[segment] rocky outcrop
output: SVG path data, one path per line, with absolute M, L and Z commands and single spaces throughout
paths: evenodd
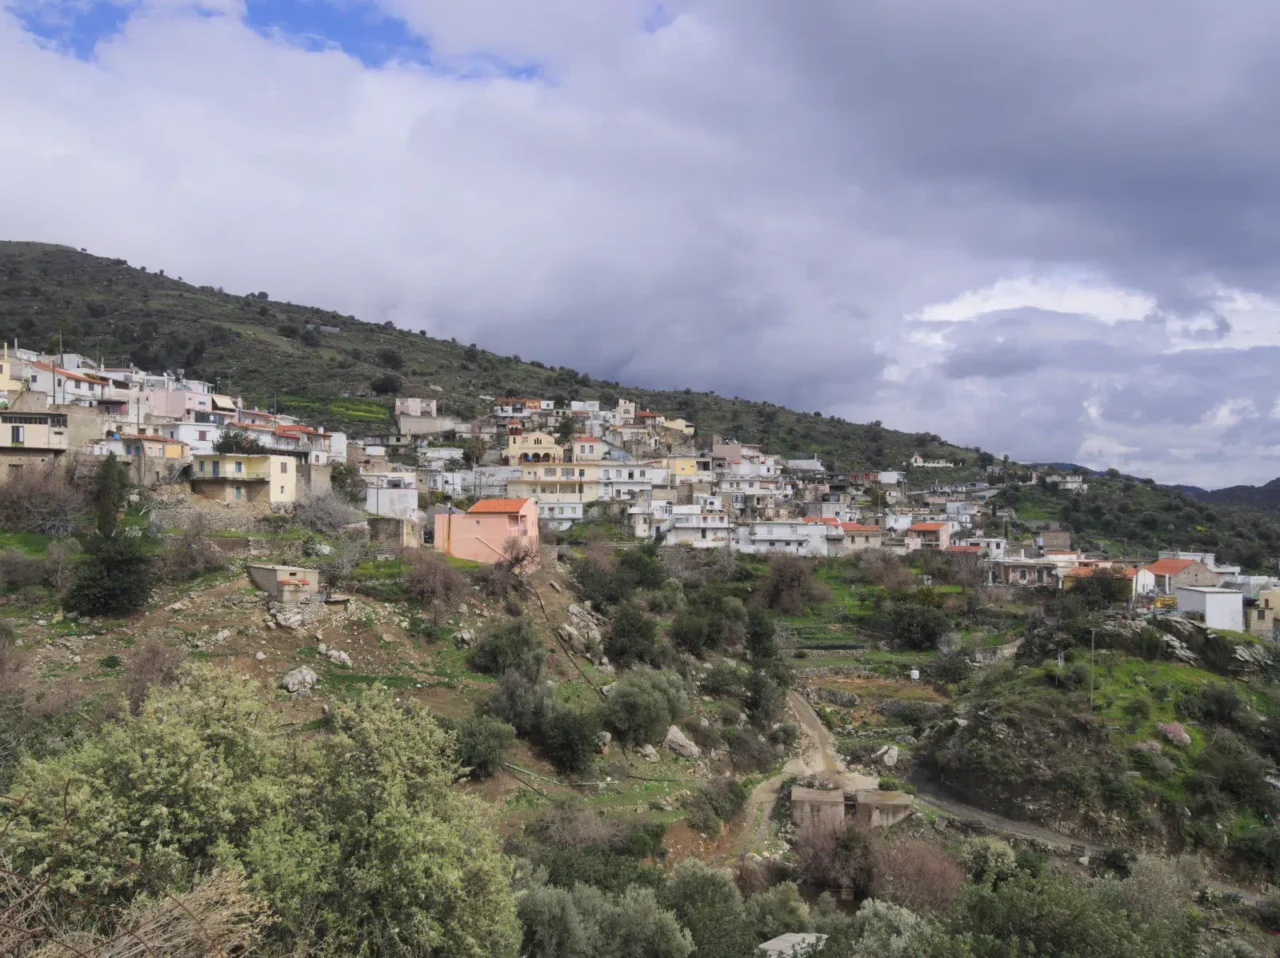
M 291 671 L 284 676 L 280 685 L 289 692 L 294 694 L 310 692 L 318 680 L 316 673 L 308 667 L 304 666 Z
M 693 741 L 688 738 L 678 726 L 672 724 L 667 730 L 664 742 L 666 747 L 680 756 L 688 758 L 696 758 L 700 756 L 700 749 Z

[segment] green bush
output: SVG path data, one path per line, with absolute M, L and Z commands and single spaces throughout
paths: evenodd
M 82 615 L 124 615 L 143 609 L 152 592 L 153 562 L 139 537 L 93 535 L 84 540 L 85 555 L 77 569 L 65 601 L 67 608 Z
M 515 670 L 530 671 L 534 661 L 540 663 L 545 656 L 545 649 L 532 621 L 527 617 L 497 626 L 476 645 L 469 658 L 471 666 L 478 671 L 499 676 L 508 671 Z
M 442 725 L 456 731 L 457 753 L 459 763 L 474 778 L 488 778 L 501 766 L 507 752 L 514 743 L 515 729 L 510 725 L 493 716 L 477 715 L 458 722 L 441 721 Z
M 623 666 L 629 666 L 636 663 L 655 664 L 659 657 L 659 646 L 657 640 L 657 622 L 632 601 L 627 601 L 618 606 L 613 616 L 609 635 L 606 641 L 606 650 L 611 661 Z
M 581 775 L 590 768 L 598 751 L 597 738 L 601 729 L 600 716 L 596 711 L 557 704 L 549 710 L 542 721 L 538 736 L 544 751 L 551 762 L 564 771 Z
M 915 602 L 895 604 L 892 614 L 892 634 L 895 642 L 906 648 L 917 650 L 926 650 L 936 648 L 939 641 L 950 627 L 950 618 L 939 609 L 929 607 Z
M 615 684 L 604 707 L 604 721 L 625 744 L 632 745 L 652 744 L 661 740 L 668 727 L 682 718 L 688 713 L 689 703 L 684 684 L 678 675 L 672 672 L 638 669 L 624 674 Z

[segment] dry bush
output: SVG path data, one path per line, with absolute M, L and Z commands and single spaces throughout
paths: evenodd
M 538 550 L 529 540 L 513 538 L 507 540 L 502 549 L 506 558 L 477 570 L 473 577 L 483 594 L 492 599 L 505 599 L 510 596 L 524 596 L 528 587 L 521 573 L 536 564 Z
M 444 556 L 431 550 L 415 549 L 404 552 L 407 567 L 403 577 L 406 592 L 430 610 L 433 624 L 438 625 L 448 616 L 449 612 L 465 595 L 467 585 L 465 577 L 448 563 Z
M 799 830 L 794 846 L 799 862 L 798 872 L 801 880 L 829 888 L 847 889 L 856 896 L 870 895 L 876 884 L 875 858 L 869 838 L 851 822 L 837 827 L 811 820 Z
M 346 526 L 359 521 L 363 518 L 363 513 L 330 491 L 306 497 L 297 504 L 294 513 L 296 520 L 306 528 L 322 534 L 332 536 L 338 533 Z
M 596 528 L 590 528 L 587 534 L 585 544 L 583 548 L 583 555 L 585 559 L 600 569 L 606 571 L 610 571 L 616 566 L 616 560 L 609 542 L 603 532 Z
M 876 549 L 859 554 L 857 566 L 854 571 L 854 578 L 859 582 L 880 586 L 890 590 L 912 588 L 915 584 L 915 576 L 901 561 L 899 557 L 887 551 Z
M 556 805 L 544 813 L 531 830 L 542 843 L 553 848 L 570 849 L 586 846 L 609 847 L 620 841 L 626 832 L 626 825 L 620 819 L 608 819 L 596 810 L 576 802 L 566 801 Z
M 829 601 L 832 596 L 829 588 L 815 579 L 812 562 L 799 557 L 783 554 L 770 557 L 768 570 L 756 592 L 760 602 L 767 608 L 788 615 L 798 615 L 811 605 Z
M 918 913 L 926 911 L 945 912 L 963 888 L 966 871 L 939 846 L 918 838 L 901 838 L 876 843 L 873 847 L 874 868 L 876 873 L 876 885 L 873 895 Z
M 44 584 L 46 572 L 44 561 L 28 557 L 16 549 L 9 549 L 0 554 L 0 591 L 17 591 Z
M 92 486 L 91 482 L 72 483 L 63 468 L 52 466 L 45 469 L 26 469 L 0 487 L 0 529 L 41 534 L 65 539 L 76 531 L 88 508 L 87 490 Z
M 64 593 L 73 580 L 78 562 L 83 550 L 76 539 L 66 539 L 50 543 L 47 549 L 44 564 L 45 579 L 60 595 Z
M 745 899 L 767 891 L 770 886 L 769 878 L 762 863 L 758 858 L 748 859 L 745 855 L 741 855 L 735 864 L 733 870 L 734 882 Z
M 351 584 L 355 568 L 371 554 L 370 545 L 363 534 L 353 532 L 338 536 L 331 541 L 331 552 L 318 563 L 318 569 L 323 584 L 330 590 L 341 589 Z
M 22 674 L 25 662 L 14 643 L 15 634 L 12 627 L 6 622 L 0 621 L 0 699 L 5 699 L 22 693 L 25 685 Z
M 144 640 L 131 657 L 126 674 L 126 697 L 132 714 L 138 714 L 152 686 L 166 687 L 177 683 L 185 660 L 185 654 L 183 650 L 166 645 L 158 639 L 151 638 Z
M 256 945 L 270 918 L 264 903 L 244 889 L 242 878 L 219 871 L 203 879 L 189 892 L 153 900 L 139 899 L 117 912 L 99 914 L 92 930 L 78 927 L 60 898 L 34 877 L 11 871 L 5 862 L 0 862 L 0 954 L 17 958 L 156 958 L 201 958 L 205 956 L 246 954 Z
M 226 563 L 222 552 L 206 538 L 206 528 L 203 518 L 197 518 L 195 522 L 182 530 L 179 535 L 167 542 L 157 564 L 158 576 L 167 583 L 184 582 L 225 567 Z

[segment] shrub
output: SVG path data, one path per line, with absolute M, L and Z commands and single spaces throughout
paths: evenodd
M 400 352 L 394 348 L 386 347 L 376 350 L 375 357 L 378 364 L 387 368 L 395 370 L 400 370 L 403 366 L 403 358 Z
M 581 774 L 590 768 L 598 751 L 597 738 L 601 729 L 599 714 L 592 710 L 562 705 L 553 705 L 545 715 L 539 733 L 542 746 L 549 760 L 559 768 L 570 773 Z
M 456 736 L 458 761 L 461 766 L 467 769 L 472 778 L 489 778 L 502 764 L 506 753 L 514 743 L 515 731 L 512 726 L 492 716 L 477 715 L 455 723 L 441 723 L 447 725 L 453 725 Z
M 674 914 L 660 905 L 652 889 L 633 885 L 612 895 L 586 884 L 577 884 L 571 890 L 545 886 L 532 889 L 522 896 L 519 903 L 519 913 L 523 929 L 523 944 L 520 954 L 526 958 L 620 958 L 626 955 L 642 955 L 646 958 L 687 958 L 694 946 L 689 933 L 683 929 Z
M 471 666 L 478 671 L 499 676 L 511 670 L 530 671 L 530 662 L 535 661 L 540 665 L 545 655 L 545 651 L 531 619 L 525 617 L 497 626 L 476 645 L 469 658 Z
M 740 669 L 729 663 L 719 663 L 705 674 L 700 683 L 701 690 L 705 694 L 717 697 L 726 697 L 741 700 L 746 697 L 746 675 Z
M 221 551 L 205 537 L 202 523 L 197 523 L 182 530 L 178 536 L 167 541 L 157 562 L 157 573 L 161 581 L 172 584 L 190 580 L 225 567 L 226 563 Z
M 831 600 L 830 590 L 814 578 L 812 563 L 799 557 L 786 555 L 770 557 L 768 570 L 757 591 L 758 600 L 764 607 L 786 615 L 798 615 L 811 605 Z
M 0 529 L 34 533 L 61 538 L 69 537 L 78 529 L 89 506 L 84 484 L 71 482 L 67 474 L 67 470 L 57 465 L 44 469 L 26 468 L 0 486 Z
M 76 568 L 84 550 L 75 539 L 53 541 L 47 547 L 44 562 L 44 570 L 45 580 L 61 595 L 68 589 L 74 578 Z
M 524 668 L 509 670 L 500 676 L 495 690 L 489 699 L 488 708 L 491 713 L 512 725 L 522 735 L 531 736 L 537 733 L 554 703 L 553 694 L 542 679 L 542 664 L 540 659 L 529 658 L 525 661 Z
M 332 492 L 323 492 L 305 497 L 296 505 L 294 515 L 298 522 L 307 529 L 329 536 L 337 535 L 344 527 L 361 520 L 363 513 Z
M 609 636 L 606 641 L 606 649 L 611 661 L 627 667 L 635 663 L 655 664 L 659 654 L 657 639 L 657 623 L 652 617 L 646 614 L 632 601 L 621 603 L 613 615 Z
M 391 373 L 387 373 L 378 376 L 370 381 L 370 388 L 375 395 L 390 395 L 398 393 L 402 385 L 401 379 L 397 376 Z
M 432 550 L 414 549 L 405 552 L 406 569 L 404 575 L 404 584 L 406 593 L 423 604 L 430 612 L 433 624 L 439 625 L 466 594 L 466 581 L 464 576 L 450 565 L 443 555 Z
M 45 563 L 38 559 L 28 557 L 16 549 L 6 549 L 0 556 L 0 590 L 11 592 L 43 584 L 46 579 Z
M 152 688 L 169 688 L 179 681 L 185 660 L 185 653 L 180 649 L 167 644 L 156 638 L 147 638 L 137 647 L 130 659 L 126 675 L 125 692 L 131 715 L 137 715 Z
M 604 707 L 604 721 L 618 736 L 621 741 L 629 745 L 651 744 L 660 741 L 670 725 L 680 720 L 688 712 L 689 704 L 683 681 L 675 673 L 645 669 L 629 671 L 619 679 L 612 690 Z
M 780 759 L 779 749 L 772 745 L 768 739 L 753 728 L 727 730 L 725 735 L 729 743 L 729 756 L 734 769 L 740 773 L 759 772 L 771 770 Z
M 675 869 L 661 895 L 661 903 L 671 910 L 690 935 L 698 958 L 737 958 L 750 953 L 755 944 L 739 892 L 726 872 L 708 867 L 695 859 L 685 859 Z
M 990 837 L 978 837 L 966 842 L 961 853 L 961 861 L 976 882 L 988 884 L 997 884 L 1014 876 L 1018 871 L 1015 851 L 1006 841 Z
M 875 860 L 869 839 L 851 823 L 835 827 L 812 820 L 800 829 L 795 844 L 799 872 L 801 879 L 823 887 L 843 889 L 860 896 L 870 894 L 876 883 Z
M 670 631 L 671 641 L 675 647 L 692 655 L 698 655 L 708 648 L 711 625 L 705 616 L 691 609 L 687 609 L 679 613 L 672 623 Z
M 950 620 L 946 614 L 938 609 L 925 606 L 915 602 L 895 604 L 892 615 L 892 632 L 894 640 L 904 647 L 917 650 L 924 650 L 936 648 L 939 641 L 950 627 Z
M 66 597 L 66 605 L 75 612 L 85 615 L 127 614 L 143 608 L 151 593 L 152 559 L 145 551 L 141 539 L 132 537 L 104 537 L 100 535 L 86 538 L 85 544 L 86 558 L 80 565 Z
M 878 882 L 874 895 L 917 912 L 945 912 L 960 893 L 966 878 L 965 870 L 938 845 L 920 839 L 904 837 L 878 843 L 873 847 L 874 867 Z
M 720 833 L 722 823 L 726 822 L 744 806 L 748 795 L 744 786 L 733 778 L 725 778 L 701 786 L 688 804 L 688 820 L 690 827 L 704 835 L 715 836 Z
M 746 649 L 752 660 L 758 662 L 776 659 L 780 653 L 776 624 L 771 616 L 762 609 L 752 608 L 746 622 L 745 637 Z
M 808 907 L 794 882 L 784 882 L 747 899 L 745 906 L 746 917 L 753 930 L 755 941 L 766 941 L 786 933 L 800 933 L 809 931 L 811 926 Z
M 940 685 L 948 685 L 957 684 L 968 678 L 973 670 L 973 665 L 966 653 L 957 650 L 948 652 L 941 652 L 925 665 L 923 671 L 925 676 L 933 682 Z

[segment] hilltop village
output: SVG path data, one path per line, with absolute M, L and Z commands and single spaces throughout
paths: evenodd
M 246 526 L 266 514 L 288 514 L 300 503 L 332 493 L 335 473 L 364 511 L 372 541 L 402 547 L 427 547 L 480 563 L 510 559 L 511 534 L 504 516 L 519 516 L 515 537 L 533 545 L 581 523 L 607 519 L 641 542 L 826 559 L 877 550 L 903 557 L 923 550 L 975 557 L 987 584 L 1068 590 L 1096 572 L 1125 578 L 1133 606 L 1190 612 L 1215 627 L 1270 636 L 1280 604 L 1280 580 L 1217 562 L 1213 553 L 1167 550 L 1150 557 L 1083 553 L 1059 521 L 1025 521 L 996 498 L 1003 487 L 1040 485 L 1068 495 L 1087 493 L 1088 475 L 999 463 L 957 463 L 914 455 L 898 469 L 836 474 L 819 459 L 783 459 L 756 445 L 698 433 L 695 424 L 621 400 L 610 410 L 599 402 L 480 396 L 490 412 L 469 422 L 439 413 L 435 398 L 396 398 L 394 434 L 352 436 L 252 406 L 211 384 L 166 372 L 104 367 L 79 354 L 42 354 L 6 346 L 0 360 L 0 481 L 54 466 L 74 476 L 110 453 L 127 462 L 137 485 L 221 505 L 220 527 Z M 934 482 L 937 472 L 983 477 Z

